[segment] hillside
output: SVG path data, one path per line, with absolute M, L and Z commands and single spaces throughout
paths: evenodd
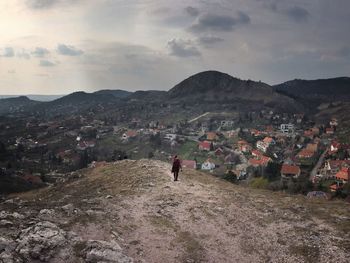
M 39 102 L 31 100 L 27 97 L 25 96 L 19 96 L 21 97 L 17 97 L 0 99 L 0 114 L 6 114 L 16 112 L 20 112 L 24 111 L 27 107 L 39 104 Z
M 103 164 L 71 174 L 62 184 L 30 192 L 10 196 L 0 204 L 0 260 L 7 262 L 157 262 L 347 262 L 349 256 L 350 210 L 344 203 L 318 200 L 309 200 L 302 196 L 289 196 L 284 194 L 243 188 L 201 172 L 186 170 L 180 174 L 180 181 L 176 183 L 172 181 L 169 164 L 158 161 L 143 160 L 137 161 L 126 160 L 115 163 Z
M 289 97 L 275 92 L 273 88 L 267 84 L 250 80 L 242 80 L 221 72 L 215 71 L 205 71 L 189 77 L 172 88 L 168 93 L 169 99 L 173 101 L 183 101 L 197 103 L 233 103 L 245 105 L 248 103 L 264 106 L 268 106 L 272 108 L 287 110 L 301 110 L 299 104 Z
M 304 98 L 323 101 L 323 102 L 336 101 L 338 100 L 343 101 L 348 101 L 350 98 L 350 78 L 346 77 L 341 77 L 337 78 L 324 79 L 310 80 L 305 80 L 297 79 L 285 82 L 281 84 L 273 86 L 275 89 L 280 92 L 291 95 L 298 98 Z

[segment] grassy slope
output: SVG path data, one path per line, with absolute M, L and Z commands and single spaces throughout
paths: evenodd
M 186 170 L 180 175 L 180 182 L 175 184 L 171 181 L 170 166 L 163 162 L 143 160 L 137 161 L 126 160 L 118 163 L 81 171 L 82 177 L 58 186 L 11 196 L 25 202 L 24 209 L 34 214 L 41 209 L 59 207 L 71 202 L 78 210 L 77 214 L 68 218 L 58 213 L 54 220 L 62 227 L 82 235 L 86 238 L 97 235 L 109 238 L 111 231 L 118 233 L 124 241 L 121 245 L 135 261 L 143 259 L 147 262 L 164 262 L 164 257 L 175 262 L 239 262 L 264 262 L 268 261 L 287 262 L 326 262 L 330 261 L 345 262 L 350 246 L 350 207 L 341 201 L 310 200 L 302 196 L 290 196 L 285 194 L 240 187 L 198 171 Z M 19 209 L 14 205 L 2 204 L 1 209 Z M 89 209 L 97 212 L 93 215 L 86 213 Z M 87 229 L 80 233 L 82 228 Z

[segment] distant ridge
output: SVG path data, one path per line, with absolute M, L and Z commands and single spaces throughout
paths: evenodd
M 43 101 L 41 102 L 48 101 L 52 101 L 61 97 L 66 96 L 64 95 L 45 95 L 35 94 L 31 94 L 29 95 L 22 95 L 26 97 L 27 97 L 32 100 L 37 101 Z M 11 98 L 15 98 L 23 96 L 21 95 L 0 95 L 0 99 Z
M 117 98 L 126 98 L 132 94 L 133 92 L 122 90 L 117 89 L 119 90 L 104 89 L 106 90 L 101 90 L 94 92 L 94 94 L 105 95 L 112 95 Z
M 275 90 L 294 97 L 306 99 L 315 99 L 323 101 L 328 101 L 339 100 L 343 101 L 350 100 L 350 77 L 339 77 L 337 78 L 321 79 L 311 80 L 307 80 L 297 79 L 285 82 L 274 86 Z

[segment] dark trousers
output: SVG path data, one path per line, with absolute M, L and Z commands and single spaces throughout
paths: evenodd
M 174 181 L 177 181 L 178 179 L 179 172 L 180 171 L 176 170 L 172 173 L 174 173 Z

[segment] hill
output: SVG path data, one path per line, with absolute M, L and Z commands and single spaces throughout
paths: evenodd
M 195 103 L 236 103 L 246 107 L 250 103 L 254 105 L 268 106 L 274 108 L 281 108 L 285 110 L 296 110 L 300 108 L 300 105 L 295 101 L 289 97 L 278 93 L 270 86 L 262 82 L 257 82 L 250 80 L 242 80 L 221 72 L 215 71 L 205 71 L 189 77 L 172 88 L 168 93 L 169 99 L 173 101 L 189 101 Z
M 126 98 L 130 96 L 133 92 L 131 92 L 123 90 L 100 90 L 98 91 L 97 91 L 93 94 L 106 95 L 111 95 L 117 98 Z
M 38 104 L 39 104 L 39 102 L 31 100 L 28 97 L 24 96 L 19 96 L 21 97 L 16 97 L 10 98 L 0 99 L 0 114 L 16 113 L 24 111 L 26 107 L 32 106 Z
M 101 163 L 92 168 L 82 170 L 68 176 L 64 183 L 35 191 L 12 195 L 0 203 L 0 217 L 1 221 L 0 234 L 0 258 L 11 262 L 160 262 L 347 262 L 349 256 L 350 210 L 343 203 L 336 201 L 309 200 L 302 196 L 289 196 L 282 193 L 277 193 L 240 187 L 207 174 L 186 169 L 180 175 L 180 181 L 176 183 L 172 181 L 169 164 L 158 161 L 144 160 L 135 161 L 125 160 L 114 163 Z
M 299 98 L 307 99 L 316 100 L 324 102 L 339 101 L 350 101 L 350 78 L 346 77 L 340 77 L 338 78 L 323 79 L 311 80 L 305 80 L 297 79 L 285 82 L 281 84 L 274 86 L 275 90 Z

